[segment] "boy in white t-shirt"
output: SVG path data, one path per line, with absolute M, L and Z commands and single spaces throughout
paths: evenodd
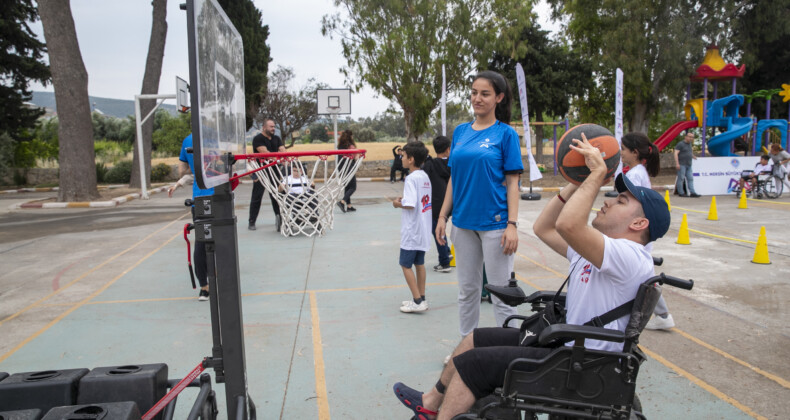
M 401 222 L 401 237 L 399 262 L 408 286 L 412 295 L 412 300 L 403 301 L 400 310 L 405 313 L 422 312 L 428 310 L 428 304 L 425 298 L 426 273 L 424 263 L 425 252 L 430 249 L 432 239 L 431 230 L 432 225 L 431 182 L 426 173 L 420 169 L 428 154 L 428 150 L 421 141 L 409 142 L 404 148 L 403 162 L 404 168 L 409 170 L 409 174 L 405 180 L 403 196 L 393 200 L 393 207 L 402 209 Z M 415 270 L 411 270 L 414 264 Z
M 743 191 L 745 181 L 748 181 L 752 187 L 753 191 L 755 186 L 759 175 L 764 174 L 772 174 L 773 166 L 770 162 L 770 157 L 767 155 L 762 155 L 759 162 L 755 166 L 753 172 L 749 175 L 742 175 L 740 181 L 740 190 Z

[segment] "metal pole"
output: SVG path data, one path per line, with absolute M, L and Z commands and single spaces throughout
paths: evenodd
M 136 129 L 137 135 L 138 157 L 140 169 L 141 199 L 149 199 L 146 182 L 146 176 L 142 132 L 142 127 L 140 103 L 140 95 L 135 95 L 135 107 Z
M 707 114 L 707 92 L 708 82 L 707 78 L 704 78 L 703 93 L 703 107 L 702 126 L 701 141 L 702 139 L 701 154 L 704 158 L 705 155 L 706 143 Z
M 732 95 L 735 95 L 736 93 L 736 83 L 737 79 L 736 78 L 732 78 Z

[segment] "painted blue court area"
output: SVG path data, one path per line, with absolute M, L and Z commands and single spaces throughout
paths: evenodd
M 420 314 L 404 314 L 399 311 L 400 302 L 410 297 L 398 264 L 399 214 L 384 198 L 370 198 L 358 204 L 359 212 L 335 215 L 335 228 L 322 238 L 283 237 L 275 233 L 269 208 L 265 205 L 256 231 L 246 230 L 246 209 L 237 209 L 247 370 L 249 391 L 262 419 L 364 418 L 403 419 L 411 417 L 392 394 L 392 385 L 398 381 L 426 390 L 436 382 L 444 360 L 459 341 L 455 273 L 436 273 L 430 269 L 437 261 L 435 248 L 426 255 L 428 312 Z M 139 264 L 106 280 L 110 286 L 80 305 L 48 300 L 49 307 L 61 307 L 66 314 L 0 362 L 0 371 L 11 372 L 165 362 L 171 378 L 182 377 L 212 351 L 209 304 L 198 301 L 189 284 L 184 243 L 176 223 L 158 241 L 145 245 L 152 253 L 140 257 Z M 653 419 L 745 419 L 754 417 L 666 364 L 651 358 L 642 366 L 637 385 L 646 416 Z M 516 268 L 526 293 L 536 290 L 531 284 L 554 289 L 560 284 L 568 263 L 537 242 L 529 230 L 523 228 Z M 180 400 L 176 418 L 183 418 L 196 391 L 188 390 Z M 493 313 L 488 303 L 483 303 L 481 326 L 493 326 Z M 220 417 L 224 419 L 223 385 L 214 384 L 220 407 Z M 523 207 L 525 213 L 540 210 Z

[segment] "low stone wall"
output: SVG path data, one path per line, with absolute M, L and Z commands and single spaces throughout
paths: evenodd
M 19 174 L 25 178 L 28 185 L 57 184 L 59 181 L 59 169 L 55 168 L 31 168 L 27 169 L 11 169 L 0 180 L 0 184 L 5 185 L 12 186 L 16 184 L 15 179 L 15 173 Z

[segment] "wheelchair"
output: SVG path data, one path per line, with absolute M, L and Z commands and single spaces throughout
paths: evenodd
M 741 178 L 745 180 L 743 188 L 747 195 L 751 195 L 754 198 L 759 199 L 764 196 L 773 199 L 780 197 L 783 191 L 783 181 L 781 177 L 776 176 L 771 173 L 759 173 L 755 182 L 748 179 L 755 173 L 749 169 L 741 172 Z M 736 198 L 740 198 L 742 192 L 740 184 L 733 189 Z
M 515 359 L 508 365 L 503 386 L 495 390 L 494 394 L 477 401 L 470 412 L 456 416 L 455 420 L 494 420 L 537 419 L 537 414 L 547 414 L 549 419 L 593 419 L 610 420 L 647 419 L 641 412 L 641 405 L 635 391 L 639 367 L 647 358 L 638 346 L 639 335 L 649 320 L 661 293 L 661 283 L 688 290 L 693 287 L 693 281 L 668 276 L 662 273 L 645 281 L 639 287 L 625 332 L 593 326 L 558 324 L 549 326 L 540 333 L 538 343 L 544 345 L 559 339 L 573 342 L 572 346 L 560 346 L 541 359 Z M 512 307 L 528 302 L 534 311 L 538 311 L 555 298 L 555 292 L 541 291 L 527 296 L 512 278 L 508 286 L 486 286 L 490 292 Z M 584 345 L 586 339 L 624 343 L 623 352 L 614 352 L 586 349 Z M 527 317 L 516 315 L 505 320 L 505 326 L 514 318 L 525 320 Z M 564 305 L 564 294 L 557 299 Z

